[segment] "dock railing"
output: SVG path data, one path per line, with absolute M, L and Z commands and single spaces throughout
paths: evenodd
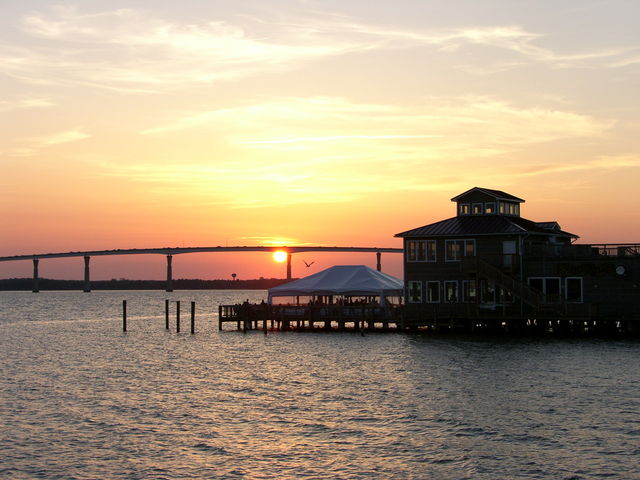
M 371 328 L 378 324 L 387 329 L 390 324 L 399 325 L 402 321 L 402 311 L 399 305 L 387 305 L 383 306 L 370 304 L 356 305 L 341 305 L 337 304 L 319 305 L 296 305 L 238 304 L 236 305 L 219 305 L 219 329 L 222 330 L 224 323 L 237 323 L 237 329 L 258 329 L 260 324 L 266 329 L 267 322 L 271 322 L 272 328 L 281 329 L 288 329 L 291 325 L 300 328 L 315 328 L 319 325 L 324 328 L 331 328 L 334 324 L 339 328 L 344 328 L 347 323 L 358 329 L 366 327 Z

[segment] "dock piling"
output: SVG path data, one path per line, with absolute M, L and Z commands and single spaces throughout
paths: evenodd
M 123 322 L 122 324 L 123 332 L 127 332 L 127 301 L 123 299 L 122 308 L 122 312 L 123 316 L 122 320 Z
M 166 299 L 165 302 L 165 329 L 168 330 L 169 330 L 169 306 L 170 300 Z
M 193 334 L 195 333 L 195 301 L 192 301 L 191 304 L 191 329 L 190 333 Z
M 176 333 L 180 333 L 180 301 L 176 301 Z

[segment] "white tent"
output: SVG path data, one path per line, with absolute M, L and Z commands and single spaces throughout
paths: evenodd
M 380 303 L 384 305 L 386 296 L 402 296 L 404 286 L 402 280 L 363 265 L 338 265 L 298 280 L 269 289 L 268 294 L 269 304 L 273 297 L 294 296 L 328 296 L 333 295 L 356 296 L 380 296 Z

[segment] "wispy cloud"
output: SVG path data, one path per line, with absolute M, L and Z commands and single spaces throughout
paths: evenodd
M 26 97 L 22 98 L 9 100 L 5 99 L 0 99 L 0 112 L 5 112 L 17 110 L 37 108 L 42 108 L 55 106 L 55 103 L 49 99 L 36 97 Z
M 152 16 L 149 12 L 133 9 L 120 9 L 96 13 L 84 13 L 72 7 L 56 7 L 49 10 L 32 13 L 22 19 L 22 29 L 32 40 L 27 47 L 7 43 L 0 45 L 0 70 L 15 78 L 37 84 L 81 85 L 127 92 L 162 92 L 172 89 L 232 80 L 256 74 L 298 67 L 308 61 L 351 53 L 424 47 L 451 53 L 471 45 L 511 52 L 515 57 L 487 63 L 467 62 L 458 66 L 469 71 L 484 73 L 512 68 L 531 62 L 541 63 L 560 68 L 576 66 L 598 68 L 627 66 L 638 62 L 640 47 L 635 45 L 580 52 L 560 53 L 537 44 L 543 35 L 516 25 L 420 30 L 363 23 L 342 15 L 316 14 L 295 18 L 272 18 L 266 31 L 263 22 L 247 17 L 235 17 L 234 23 L 217 19 L 205 20 L 199 23 L 182 23 Z
M 275 246 L 298 245 L 311 245 L 306 243 L 301 243 L 298 239 L 291 237 L 281 237 L 259 236 L 243 236 L 238 239 L 243 242 L 247 242 L 249 244 L 253 244 L 269 246 Z
M 193 113 L 188 116 L 145 131 L 149 136 L 201 127 L 207 131 L 225 130 L 223 138 L 232 137 L 233 160 L 213 162 L 209 164 L 151 165 L 101 165 L 102 174 L 145 184 L 147 189 L 184 196 L 200 193 L 206 203 L 239 208 L 252 208 L 309 203 L 332 203 L 352 201 L 373 193 L 419 191 L 448 188 L 454 190 L 486 177 L 490 184 L 508 173 L 514 177 L 540 174 L 560 166 L 532 164 L 523 170 L 516 165 L 505 169 L 505 154 L 513 156 L 539 143 L 570 138 L 603 136 L 613 123 L 568 111 L 518 107 L 490 97 L 429 98 L 410 106 L 396 106 L 352 102 L 344 98 L 319 97 L 315 98 L 288 98 L 234 108 Z M 604 168 L 605 162 L 591 165 Z
M 621 155 L 602 156 L 591 160 L 578 162 L 568 163 L 529 165 L 522 165 L 513 172 L 520 176 L 534 176 L 561 173 L 584 171 L 596 171 L 615 170 L 631 168 L 640 168 L 640 155 L 629 154 Z
M 285 144 L 303 143 L 328 142 L 338 142 L 348 140 L 369 140 L 373 141 L 382 140 L 406 140 L 419 139 L 434 138 L 437 136 L 431 135 L 333 135 L 331 136 L 309 137 L 286 138 L 280 139 L 254 140 L 250 141 L 241 141 L 238 143 L 245 145 L 262 145 Z
M 4 45 L 0 50 L 1 68 L 8 74 L 20 79 L 41 83 L 45 77 L 49 83 L 79 84 L 129 92 L 159 92 L 178 87 L 235 79 L 267 70 L 271 71 L 294 65 L 303 59 L 323 57 L 363 49 L 367 46 L 336 39 L 319 42 L 313 41 L 301 42 L 282 31 L 275 24 L 275 31 L 267 35 L 251 29 L 259 27 L 244 17 L 245 24 L 232 24 L 221 21 L 206 21 L 199 24 L 182 24 L 151 17 L 146 12 L 130 9 L 123 9 L 94 14 L 84 14 L 74 8 L 57 7 L 46 13 L 34 13 L 23 18 L 24 31 L 36 39 L 47 40 L 29 48 Z
M 538 107 L 517 107 L 508 102 L 490 97 L 467 97 L 430 98 L 423 99 L 410 106 L 360 103 L 337 97 L 287 98 L 276 99 L 262 103 L 223 109 L 189 113 L 163 124 L 145 129 L 141 133 L 151 135 L 202 127 L 224 129 L 233 133 L 231 137 L 236 144 L 254 148 L 288 148 L 298 144 L 321 143 L 359 143 L 369 146 L 371 141 L 383 140 L 388 144 L 426 141 L 431 145 L 460 143 L 481 145 L 489 149 L 503 149 L 512 145 L 537 143 L 564 138 L 601 135 L 613 125 L 611 121 L 598 119 L 566 110 L 555 110 Z
M 34 146 L 39 146 L 43 147 L 82 140 L 90 137 L 91 136 L 77 129 L 72 130 L 60 132 L 40 137 L 36 137 L 29 140 Z
M 44 148 L 78 141 L 90 138 L 90 135 L 83 132 L 78 128 L 72 130 L 64 131 L 41 136 L 18 139 L 16 140 L 17 146 L 7 150 L 6 155 L 14 157 L 26 157 L 35 155 Z

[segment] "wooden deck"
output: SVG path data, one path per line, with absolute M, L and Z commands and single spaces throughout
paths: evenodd
M 343 330 L 350 329 L 359 331 L 364 330 L 381 330 L 386 331 L 392 328 L 397 328 L 401 321 L 402 310 L 400 307 L 367 305 L 342 306 L 336 305 L 318 306 L 251 304 L 219 305 L 219 330 L 224 330 L 224 324 L 228 323 L 235 324 L 237 330 L 314 330 L 319 329 L 329 330 L 334 329 Z
M 532 335 L 544 334 L 578 336 L 593 334 L 598 335 L 640 334 L 640 314 L 619 319 L 599 318 L 593 306 L 586 304 L 568 304 L 543 306 L 534 311 L 516 314 L 503 308 L 482 309 L 476 304 L 450 303 L 399 306 L 351 305 L 330 305 L 324 306 L 251 304 L 219 305 L 219 330 L 225 330 L 225 324 L 232 324 L 236 330 L 245 332 L 250 330 L 275 331 L 300 330 L 309 331 L 333 330 L 370 331 L 446 331 L 472 333 L 481 332 Z

